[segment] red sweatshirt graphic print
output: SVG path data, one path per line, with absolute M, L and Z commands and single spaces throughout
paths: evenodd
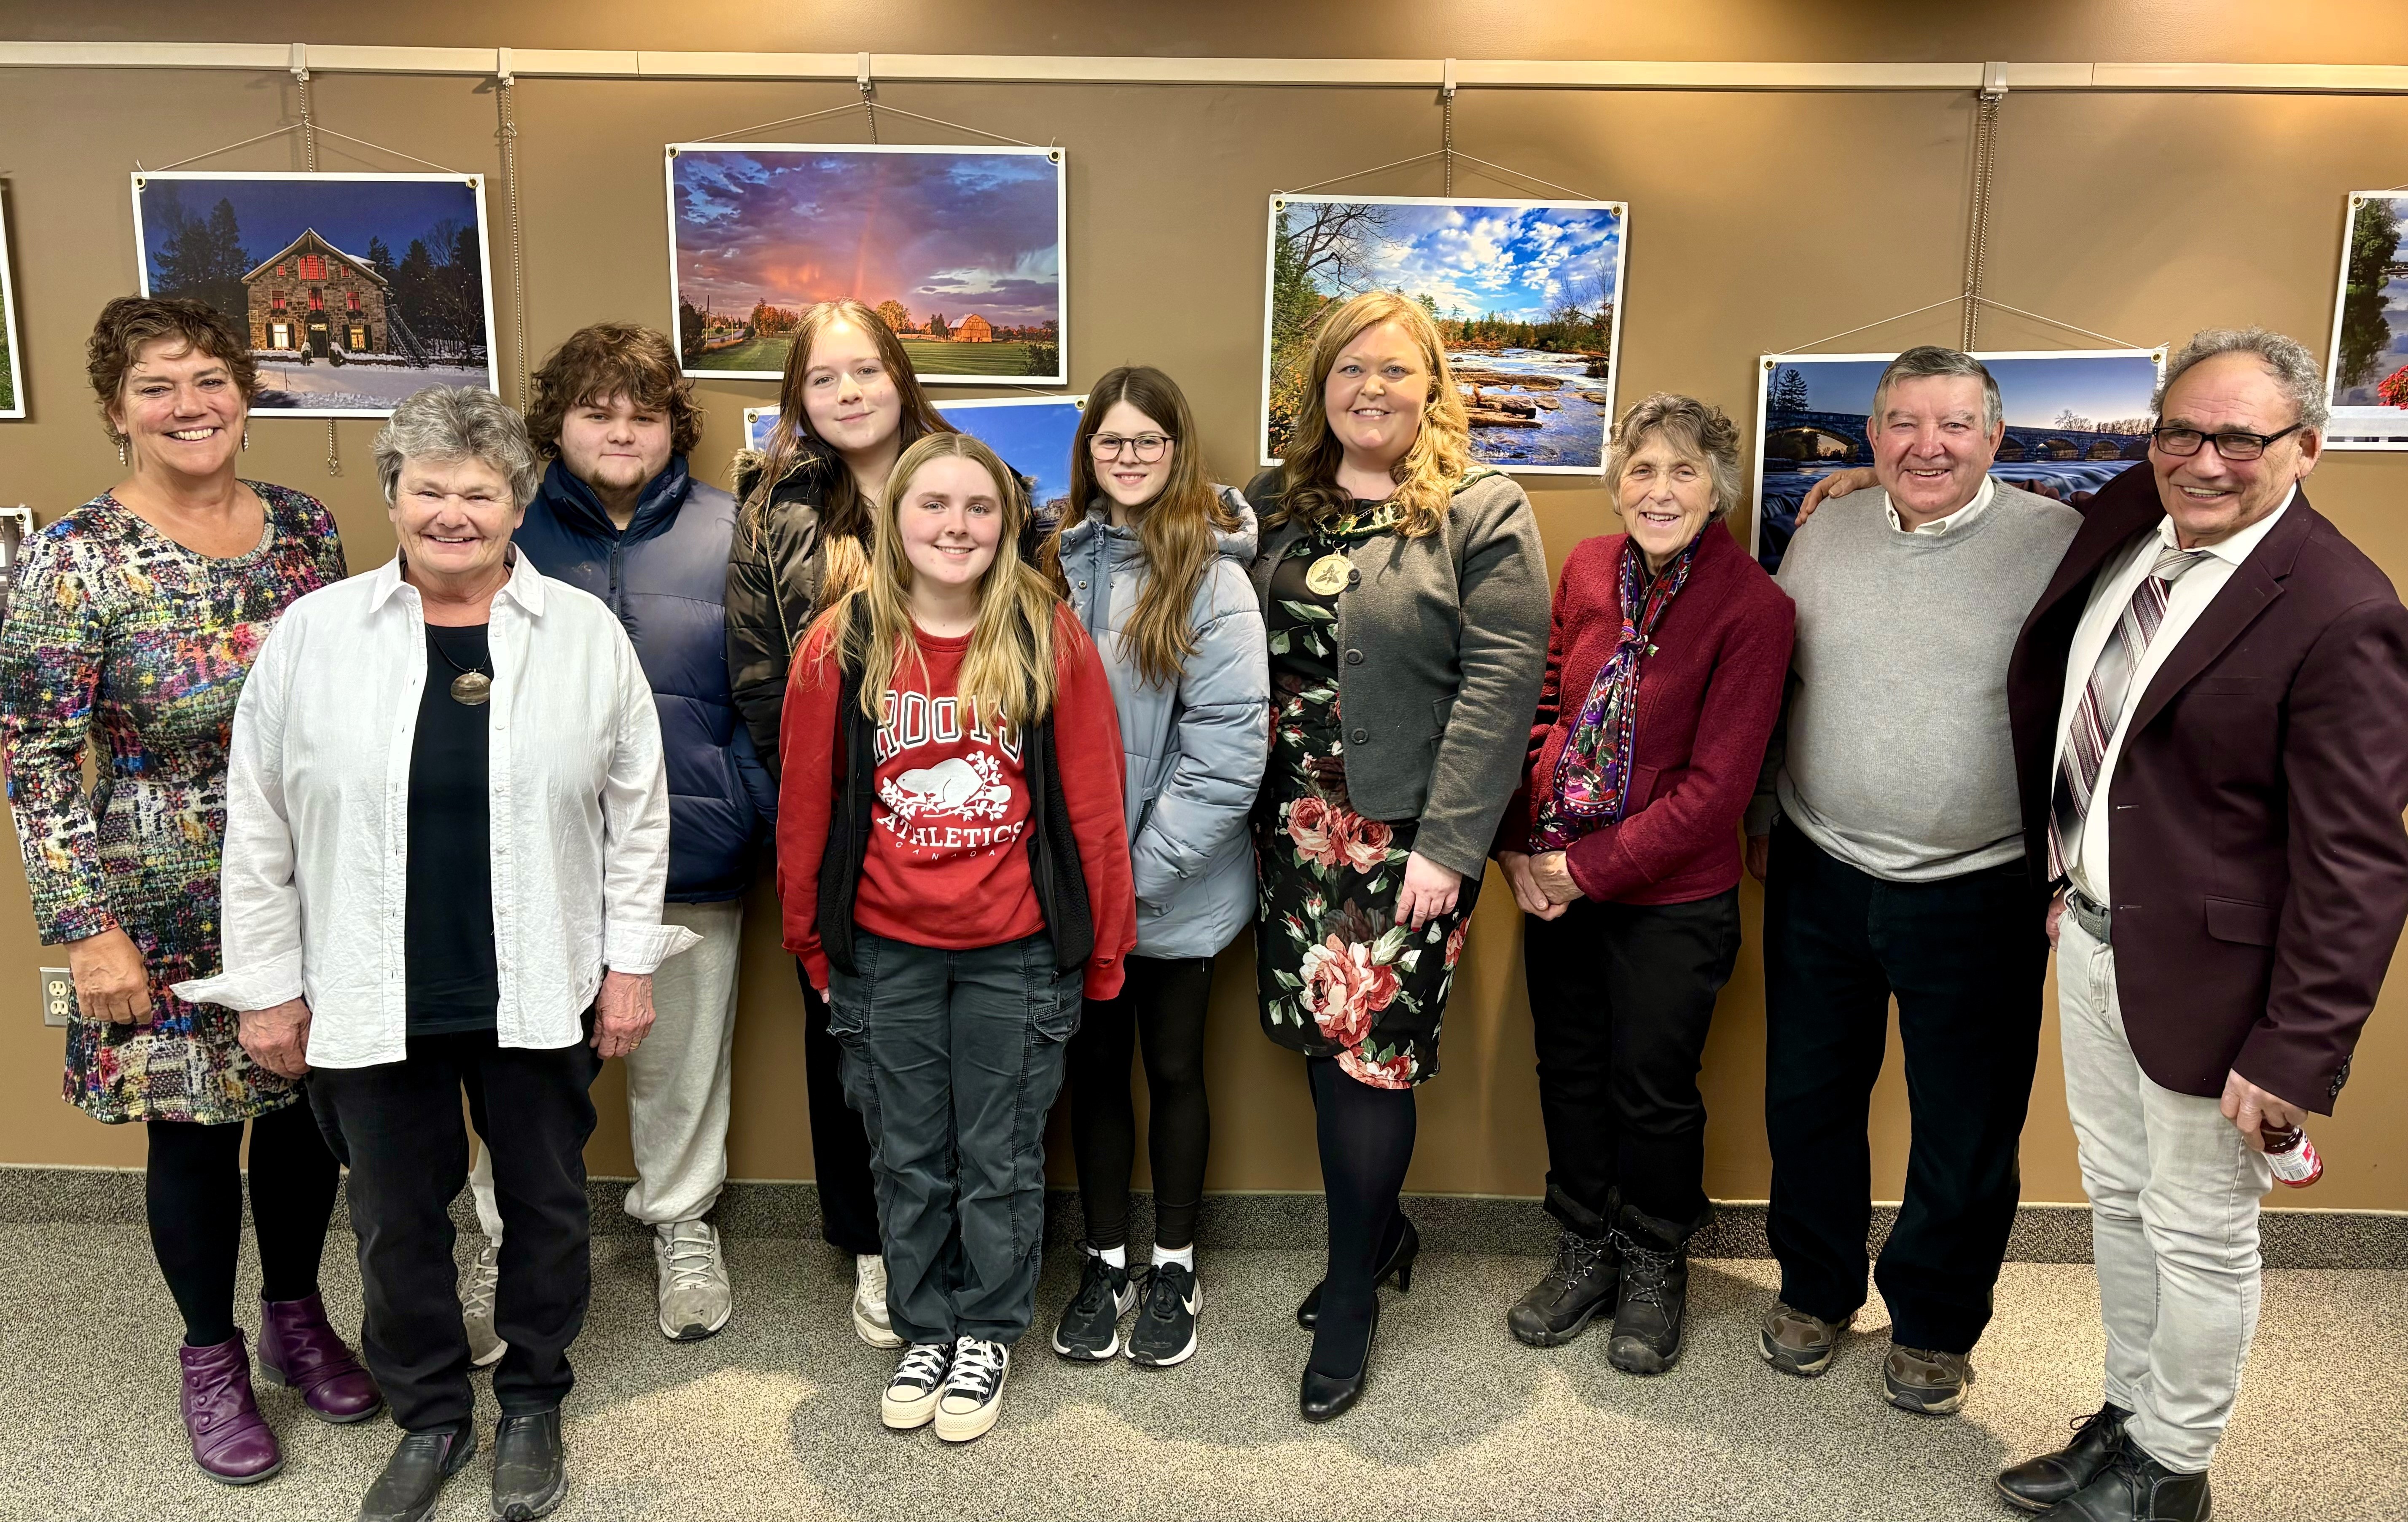
M 983 948 L 1039 934 L 1046 928 L 1029 869 L 1027 838 L 1033 804 L 1024 764 L 1024 734 L 1009 725 L 971 718 L 955 696 L 969 640 L 919 635 L 920 662 L 902 661 L 885 696 L 874 744 L 872 826 L 854 906 L 856 928 L 892 940 L 944 949 Z M 1122 958 L 1134 943 L 1134 900 L 1120 794 L 1125 769 L 1115 708 L 1099 657 L 1076 619 L 1057 617 L 1054 749 L 1090 903 L 1096 948 L 1085 976 L 1087 996 L 1107 998 L 1119 988 Z M 803 958 L 815 987 L 826 987 L 826 963 L 816 935 L 818 869 L 845 769 L 838 726 L 839 676 L 824 638 L 813 638 L 798 656 L 781 723 L 782 787 L 779 826 L 779 876 L 788 947 Z

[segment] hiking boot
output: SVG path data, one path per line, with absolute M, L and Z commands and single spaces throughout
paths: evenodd
M 2131 1413 L 2108 1401 L 2099 1411 L 2072 1420 L 2073 1442 L 2057 1451 L 2031 1458 L 2002 1472 L 1996 1479 L 1997 1489 L 2005 1501 L 2026 1511 L 2040 1512 L 2065 1500 L 2085 1487 L 2109 1467 L 2122 1443 L 2125 1428 Z
M 1128 1267 L 1111 1265 L 1093 1248 L 1082 1242 L 1082 1265 L 1080 1287 L 1063 1312 L 1051 1343 L 1059 1357 L 1075 1361 L 1099 1362 L 1111 1359 L 1122 1350 L 1117 1324 L 1139 1300 Z
M 1852 1325 L 1853 1314 L 1840 1321 L 1827 1321 L 1782 1302 L 1766 1314 L 1759 1332 L 1759 1352 L 1779 1371 L 1804 1377 L 1818 1377 L 1828 1370 L 1839 1341 Z
M 1623 1271 L 1622 1259 L 1612 1235 L 1603 1232 L 1591 1236 L 1568 1228 L 1560 1231 L 1555 1260 L 1545 1275 L 1507 1312 L 1508 1328 L 1518 1341 L 1534 1347 L 1555 1347 L 1577 1339 L 1597 1314 L 1612 1311 Z
M 1608 1356 L 1612 1366 L 1629 1374 L 1651 1375 L 1667 1371 L 1678 1362 L 1684 1343 L 1688 1262 L 1686 1245 L 1700 1223 L 1681 1224 L 1654 1217 L 1627 1205 L 1622 1208 L 1614 1235 L 1621 1259 L 1620 1284 Z
M 1966 1354 L 1911 1348 L 1893 1343 L 1885 1363 L 1884 1375 L 1888 1402 L 1900 1409 L 1922 1414 L 1943 1415 L 1955 1414 L 1962 1405 L 1967 1388 L 1976 1376 Z

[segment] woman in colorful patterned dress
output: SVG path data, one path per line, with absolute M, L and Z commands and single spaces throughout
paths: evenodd
M 36 920 L 44 944 L 64 944 L 76 986 L 66 1036 L 65 1098 L 104 1123 L 144 1122 L 148 1132 L 147 1209 L 156 1256 L 184 1321 L 181 1408 L 195 1461 L 213 1479 L 241 1486 L 268 1478 L 281 1466 L 280 1447 L 256 1408 L 234 1295 L 243 1197 L 239 1154 L 251 1121 L 250 1199 L 263 1271 L 260 1363 L 269 1378 L 299 1387 L 310 1411 L 329 1422 L 359 1421 L 380 1406 L 378 1388 L 328 1322 L 318 1291 L 319 1262 L 338 1174 L 300 1086 L 251 1063 L 231 1012 L 180 1001 L 169 985 L 218 970 L 219 874 L 229 729 L 246 672 L 269 628 L 293 599 L 346 574 L 333 519 L 308 495 L 236 476 L 256 372 L 241 332 L 201 302 L 121 298 L 105 308 L 89 343 L 89 373 L 128 478 L 26 541 L 0 640 L 0 735 Z M 99 787 L 82 791 L 85 751 L 98 741 Z
M 1252 574 L 1265 610 L 1272 680 L 1273 749 L 1254 819 L 1260 882 L 1258 993 L 1267 1034 L 1307 1055 L 1330 1223 L 1326 1279 L 1297 1314 L 1315 1337 L 1300 1389 L 1300 1413 L 1315 1422 L 1339 1415 L 1358 1398 L 1378 1318 L 1376 1285 L 1393 1272 L 1405 1289 L 1419 1240 L 1398 1204 L 1414 1138 L 1413 1087 L 1436 1073 L 1442 1011 L 1498 820 L 1516 783 L 1544 668 L 1549 580 L 1529 501 L 1511 479 L 1470 465 L 1467 414 L 1432 320 L 1413 300 L 1375 293 L 1338 305 L 1323 322 L 1313 347 L 1310 381 L 1284 464 L 1246 489 L 1269 528 Z

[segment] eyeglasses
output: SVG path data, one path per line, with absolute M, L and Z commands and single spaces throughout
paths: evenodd
M 1093 457 L 1099 461 L 1115 460 L 1125 446 L 1133 450 L 1135 458 L 1139 463 L 1151 464 L 1162 459 L 1171 441 L 1168 436 L 1148 431 L 1133 437 L 1101 434 L 1091 436 L 1088 447 Z
M 2227 461 L 2251 461 L 2260 458 L 2272 443 L 2307 426 L 2303 422 L 2272 434 L 2263 435 L 2242 431 L 2229 431 L 2209 434 L 2198 429 L 2176 426 L 2161 426 L 2152 430 L 2149 436 L 2155 448 L 2171 457 L 2194 457 L 2211 438 L 2217 453 Z

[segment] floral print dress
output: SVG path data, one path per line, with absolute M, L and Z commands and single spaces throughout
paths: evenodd
M 1480 883 L 1467 878 L 1455 910 L 1415 931 L 1395 920 L 1397 899 L 1416 831 L 1415 822 L 1369 820 L 1352 811 L 1345 785 L 1339 696 L 1338 593 L 1317 593 L 1306 581 L 1312 563 L 1332 553 L 1346 553 L 1394 533 L 1400 515 L 1393 504 L 1359 503 L 1357 511 L 1297 538 L 1272 573 L 1266 623 L 1272 683 L 1272 747 L 1265 782 L 1253 819 L 1258 864 L 1257 976 L 1262 1022 L 1270 1040 L 1311 1055 L 1334 1055 L 1347 1075 L 1374 1087 L 1407 1089 L 1436 1074 L 1441 1016 Z
M 344 578 L 344 558 L 332 517 L 315 498 L 278 486 L 246 481 L 266 509 L 261 540 L 250 553 L 219 559 L 178 545 L 106 493 L 39 531 L 23 544 L 0 641 L 0 739 L 36 926 L 45 945 L 122 928 L 144 956 L 154 1025 L 88 1024 L 72 1009 L 66 1033 L 65 1098 L 103 1122 L 165 1120 L 222 1125 L 280 1109 L 301 1094 L 298 1085 L 253 1066 L 239 1046 L 234 1012 L 177 999 L 169 985 L 220 971 L 219 879 L 230 731 L 243 680 L 275 620 L 301 595 Z M 97 787 L 85 795 L 82 767 L 88 741 L 98 739 Z

